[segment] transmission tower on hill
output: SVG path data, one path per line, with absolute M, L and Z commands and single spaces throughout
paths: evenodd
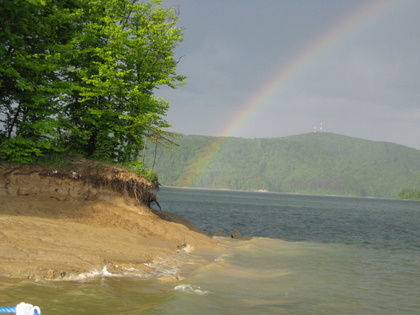
M 314 133 L 318 133 L 316 132 L 322 133 L 323 131 L 323 123 L 321 122 L 318 128 L 316 125 L 313 130 Z

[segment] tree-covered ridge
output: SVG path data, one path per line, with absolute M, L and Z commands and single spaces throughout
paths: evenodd
M 176 10 L 162 8 L 159 0 L 141 2 L 123 0 L 0 0 L 1 9 L 0 16 L 0 159 L 17 162 L 30 162 L 36 157 L 56 152 L 69 152 L 92 158 L 124 163 L 137 160 L 146 143 L 161 141 L 165 136 L 164 128 L 169 127 L 168 122 L 163 118 L 168 109 L 168 103 L 153 94 L 157 87 L 166 85 L 174 88 L 183 83 L 184 77 L 175 73 L 177 62 L 172 51 L 182 39 L 181 29 L 177 27 L 178 16 Z
M 219 189 L 264 190 L 281 192 L 386 197 L 395 198 L 401 190 L 407 188 L 418 189 L 420 185 L 420 151 L 392 143 L 370 141 L 328 133 L 312 133 L 281 138 L 257 139 L 227 138 L 212 160 L 190 186 Z M 186 136 L 178 140 L 180 146 L 175 153 L 158 151 L 157 166 L 161 185 L 177 185 L 177 181 L 200 154 L 216 138 L 204 136 Z

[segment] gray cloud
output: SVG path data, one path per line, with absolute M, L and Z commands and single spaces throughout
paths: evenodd
M 244 137 L 278 137 L 307 132 L 322 121 L 326 131 L 374 140 L 395 142 L 420 149 L 420 63 L 419 20 L 417 15 L 420 10 L 420 1 L 411 0 L 385 2 L 393 9 L 386 9 L 368 19 L 332 43 L 290 80 L 268 98 L 241 128 L 237 129 L 232 135 Z M 177 72 L 188 76 L 188 84 L 176 90 L 162 88 L 157 94 L 171 101 L 171 107 L 167 119 L 173 126 L 173 130 L 188 134 L 217 135 L 239 115 L 245 106 L 267 83 L 270 78 L 314 40 L 329 30 L 357 8 L 380 2 L 376 0 L 301 0 L 297 1 L 275 0 L 254 1 L 241 0 L 212 1 L 208 0 L 165 0 L 164 6 L 179 6 L 181 19 L 178 24 L 185 29 L 184 42 L 176 49 L 176 55 L 183 56 Z

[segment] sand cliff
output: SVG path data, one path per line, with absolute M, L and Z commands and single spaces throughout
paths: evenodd
M 217 246 L 215 241 L 205 235 L 192 231 L 183 225 L 163 220 L 154 214 L 146 205 L 148 200 L 153 200 L 156 188 L 152 183 L 124 169 L 103 163 L 80 159 L 73 159 L 71 165 L 61 168 L 4 164 L 0 164 L 0 276 L 41 279 L 67 278 L 107 266 L 109 271 L 118 272 L 131 268 L 141 270 L 146 263 L 175 253 L 186 244 L 199 248 L 213 248 Z

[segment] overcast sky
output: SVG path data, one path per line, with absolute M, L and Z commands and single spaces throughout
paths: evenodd
M 179 26 L 184 29 L 184 40 L 176 50 L 177 58 L 181 57 L 177 72 L 188 77 L 187 84 L 175 90 L 162 88 L 155 93 L 170 101 L 170 109 L 167 118 L 174 131 L 189 134 L 254 138 L 280 137 L 311 132 L 322 123 L 324 131 L 372 140 L 393 142 L 420 149 L 420 0 L 188 0 L 163 0 L 163 7 L 177 6 L 180 13 Z M 289 73 L 262 97 L 263 91 L 288 69 Z M 247 107 L 250 113 L 243 116 Z

